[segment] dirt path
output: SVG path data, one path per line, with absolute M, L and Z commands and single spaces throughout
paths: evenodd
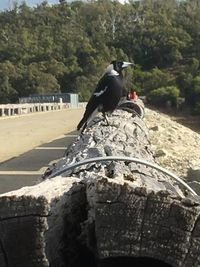
M 84 109 L 69 109 L 67 110 L 53 111 L 41 113 L 34 113 L 21 116 L 5 118 L 0 118 L 0 162 L 5 161 L 13 157 L 15 157 L 37 146 L 54 139 L 61 135 L 65 134 L 76 129 L 76 125 L 82 116 Z

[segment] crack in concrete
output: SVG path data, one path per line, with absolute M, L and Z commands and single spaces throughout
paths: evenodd
M 3 243 L 0 238 L 0 247 L 4 257 L 4 261 L 7 267 L 11 267 L 10 266 L 7 254 L 5 249 L 4 248 Z
M 1 222 L 9 220 L 21 218 L 34 217 L 45 218 L 49 217 L 49 213 L 48 215 L 34 214 L 28 214 L 30 215 L 25 215 L 17 216 L 19 215 L 16 216 L 8 217 L 0 219 L 0 223 Z

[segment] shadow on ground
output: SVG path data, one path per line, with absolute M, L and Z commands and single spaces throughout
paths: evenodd
M 33 149 L 7 161 L 0 163 L 0 194 L 10 191 L 18 189 L 25 186 L 31 186 L 36 184 L 42 181 L 41 177 L 44 172 L 49 165 L 53 162 L 63 157 L 66 149 L 73 141 L 77 136 L 77 132 L 73 131 L 63 136 L 48 143 L 43 144 Z
M 184 111 L 177 111 L 173 109 L 165 108 L 157 108 L 150 106 L 147 105 L 147 109 L 148 108 L 157 112 L 160 112 L 167 115 L 171 117 L 171 119 L 184 126 L 189 128 L 194 131 L 200 134 L 200 117 L 199 115 L 193 116 L 188 113 L 190 112 Z

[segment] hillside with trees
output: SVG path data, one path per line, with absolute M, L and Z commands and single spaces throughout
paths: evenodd
M 64 0 L 60 0 L 59 4 L 50 6 L 46 0 L 35 8 L 29 7 L 25 2 L 20 5 L 16 3 L 12 10 L 0 12 L 0 103 L 16 103 L 20 97 L 27 96 L 31 94 L 42 94 L 56 92 L 78 92 L 81 100 L 87 101 L 106 65 L 112 60 L 116 58 L 135 62 L 135 68 L 126 70 L 126 85 L 128 89 L 134 88 L 140 95 L 146 95 L 149 102 L 155 105 L 162 105 L 170 100 L 173 106 L 182 106 L 191 108 L 193 113 L 200 114 L 200 70 L 199 66 L 200 58 L 200 0 L 186 0 L 182 1 L 174 0 L 146 0 L 136 1 L 130 0 L 127 4 L 122 4 L 117 1 L 103 0 L 82 2 L 78 1 L 68 3 Z

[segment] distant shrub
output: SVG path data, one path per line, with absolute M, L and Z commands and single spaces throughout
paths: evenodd
M 196 95 L 199 95 L 200 93 L 200 76 L 196 76 L 193 81 L 193 90 Z
M 200 99 L 200 76 L 196 76 L 193 80 L 192 87 L 191 85 L 190 92 L 190 105 L 192 108 L 194 112 L 194 113 L 198 114 Z
M 200 115 L 200 101 L 196 102 L 194 109 L 194 115 Z
M 169 104 L 174 107 L 177 107 L 178 102 L 178 98 L 180 93 L 179 89 L 175 86 L 168 86 L 166 87 L 161 87 L 157 89 L 152 90 L 147 96 L 147 102 L 153 105 L 157 106 L 161 106 Z
M 156 89 L 169 86 L 174 86 L 175 82 L 175 80 L 174 76 L 161 70 L 157 68 L 155 68 L 148 72 L 145 72 L 143 79 L 143 84 L 145 93 L 147 94 L 153 90 Z

